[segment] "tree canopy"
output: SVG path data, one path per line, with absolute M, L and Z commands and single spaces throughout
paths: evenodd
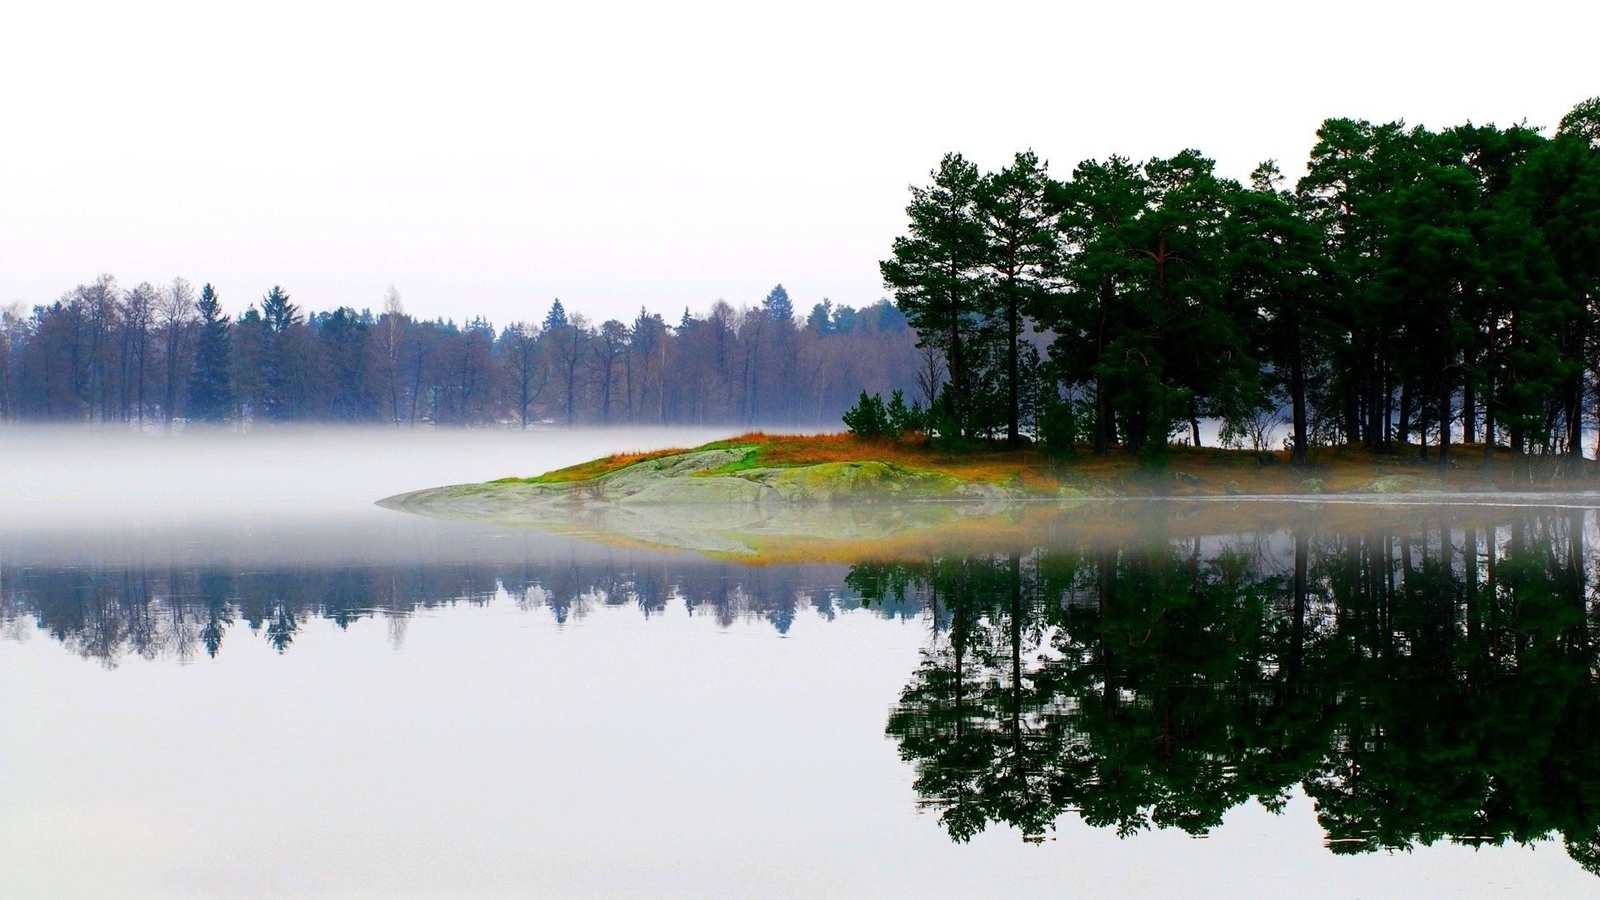
M 1453 442 L 1580 457 L 1585 424 L 1600 416 L 1600 104 L 1600 98 L 1579 103 L 1552 134 L 1527 126 L 1462 125 L 1438 130 L 1333 117 L 1319 127 L 1302 179 L 1290 187 L 1275 162 L 1262 163 L 1245 183 L 1224 176 L 1196 149 L 1139 162 L 1120 157 L 1081 162 L 1059 181 L 1031 151 L 991 173 L 952 153 L 911 194 L 907 230 L 879 267 L 926 351 L 939 355 L 945 373 L 934 432 L 952 438 L 1034 439 L 1107 453 L 1114 445 L 1159 463 L 1175 435 L 1198 445 L 1202 418 L 1220 421 L 1224 438 L 1263 440 L 1272 419 L 1286 409 L 1287 445 L 1298 462 L 1317 444 L 1356 443 L 1385 453 L 1405 444 L 1444 463 Z

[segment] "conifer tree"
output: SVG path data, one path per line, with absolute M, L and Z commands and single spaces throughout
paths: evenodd
M 213 287 L 208 283 L 201 290 L 195 306 L 200 319 L 195 351 L 195 360 L 190 383 L 189 404 L 192 417 L 204 421 L 220 421 L 231 413 L 234 400 L 229 371 L 231 350 L 228 318 L 222 314 L 219 299 Z
M 1303 214 L 1296 197 L 1282 186 L 1284 180 L 1275 163 L 1267 162 L 1254 170 L 1249 188 L 1234 193 L 1228 226 L 1228 290 L 1235 295 L 1235 308 L 1256 310 L 1250 341 L 1258 358 L 1271 367 L 1272 386 L 1286 396 L 1290 405 L 1291 457 L 1295 463 L 1306 463 L 1310 441 L 1309 380 L 1325 353 L 1321 325 L 1326 314 L 1326 271 L 1318 232 Z M 1277 397 L 1261 396 L 1259 400 L 1275 404 Z M 1269 387 L 1264 372 L 1262 388 Z
M 957 154 L 948 154 L 932 174 L 932 186 L 911 188 L 912 200 L 906 211 L 910 219 L 909 233 L 894 240 L 891 258 L 879 263 L 884 282 L 894 292 L 897 303 L 924 345 L 936 347 L 945 358 L 950 380 L 941 412 L 959 434 L 966 435 L 975 381 L 971 348 L 978 327 L 981 284 L 978 273 L 984 245 L 983 230 L 977 219 L 975 207 L 982 179 L 976 166 Z
M 1050 203 L 1049 179 L 1046 167 L 1031 151 L 1017 154 L 1011 165 L 982 179 L 976 206 L 984 241 L 981 277 L 983 281 L 982 305 L 987 335 L 998 344 L 996 351 L 1003 363 L 1005 425 L 1007 445 L 1017 448 L 1021 440 L 1020 424 L 1024 398 L 1033 387 L 1024 385 L 1021 344 L 1029 315 L 1046 303 L 1061 262 L 1058 244 L 1057 212 Z

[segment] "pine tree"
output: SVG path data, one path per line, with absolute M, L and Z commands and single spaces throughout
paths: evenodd
M 1273 385 L 1262 379 L 1255 400 L 1265 405 L 1278 401 L 1266 391 L 1270 385 L 1289 400 L 1292 461 L 1303 465 L 1307 460 L 1310 437 L 1309 382 L 1325 353 L 1321 327 L 1326 309 L 1326 276 L 1322 245 L 1316 228 L 1305 218 L 1295 195 L 1281 187 L 1283 177 L 1272 161 L 1253 171 L 1250 188 L 1234 195 L 1228 223 L 1227 289 L 1233 296 L 1233 308 L 1257 310 L 1250 341 L 1256 358 L 1270 366 Z
M 912 188 L 912 201 L 906 210 L 911 222 L 909 233 L 894 240 L 891 258 L 879 264 L 885 284 L 895 293 L 896 302 L 920 337 L 919 345 L 935 347 L 945 358 L 950 379 L 941 413 L 964 437 L 972 412 L 975 377 L 972 354 L 968 352 L 978 326 L 981 283 L 978 272 L 984 244 L 983 231 L 976 217 L 975 205 L 982 178 L 977 168 L 958 154 L 948 154 L 932 174 L 933 184 L 926 188 Z
M 1125 296 L 1136 280 L 1135 223 L 1148 203 L 1150 187 L 1140 167 L 1126 158 L 1112 157 L 1104 162 L 1086 161 L 1076 167 L 1069 182 L 1055 186 L 1063 243 L 1074 250 L 1065 260 L 1061 288 L 1034 312 L 1039 324 L 1056 335 L 1050 349 L 1051 360 L 1066 383 L 1087 386 L 1093 410 L 1091 432 L 1094 453 L 1105 454 L 1118 437 L 1121 400 L 1129 390 L 1123 362 L 1134 349 L 1127 346 L 1124 334 L 1133 320 L 1131 303 Z
M 978 216 L 983 232 L 983 305 L 986 321 L 985 335 L 996 342 L 996 354 L 1003 367 L 998 374 L 1003 386 L 1006 438 L 1009 447 L 1020 447 L 1023 398 L 1034 391 L 1032 385 L 1024 385 L 1021 346 L 1027 315 L 1047 304 L 1053 280 L 1061 268 L 1061 250 L 1058 239 L 1057 212 L 1049 200 L 1051 183 L 1045 165 L 1031 152 L 1016 154 L 1012 165 L 983 179 L 977 203 Z

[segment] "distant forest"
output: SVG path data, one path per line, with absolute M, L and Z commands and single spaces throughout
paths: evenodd
M 1296 459 L 1316 444 L 1355 443 L 1385 453 L 1405 444 L 1444 462 L 1452 440 L 1536 453 L 1582 455 L 1581 437 L 1600 388 L 1600 97 L 1576 106 L 1550 135 L 1532 126 L 1463 125 L 1440 130 L 1335 118 L 1322 123 L 1303 177 L 1291 185 L 1273 162 L 1263 163 L 1245 184 L 1216 175 L 1212 161 L 1193 150 L 1140 163 L 1119 157 L 1081 163 L 1059 181 L 1031 151 L 989 174 L 957 154 L 945 157 L 927 186 L 913 188 L 908 228 L 881 266 L 886 283 L 941 370 L 923 373 L 944 384 L 927 424 L 937 434 L 1129 451 L 1159 461 L 1174 437 L 1198 444 L 1202 419 L 1221 421 L 1224 441 L 1262 445 L 1287 431 Z M 1028 335 L 1046 336 L 1041 353 Z
M 685 312 L 676 325 L 642 309 L 631 322 L 611 320 L 596 324 L 556 300 L 542 319 L 514 322 L 498 330 L 480 317 L 461 324 L 409 317 L 392 287 L 380 313 L 346 307 L 307 314 L 278 286 L 231 318 L 209 284 L 197 290 L 181 279 L 159 286 L 143 283 L 125 290 L 108 274 L 46 305 L 0 313 L 0 419 L 144 423 L 252 421 L 488 425 L 656 423 L 661 424 L 786 424 L 832 428 L 863 387 L 882 392 L 912 385 L 917 364 L 916 338 L 898 309 L 884 300 L 862 309 L 822 301 L 798 321 L 786 290 L 779 284 L 758 304 L 739 309 L 719 300 L 702 316 Z

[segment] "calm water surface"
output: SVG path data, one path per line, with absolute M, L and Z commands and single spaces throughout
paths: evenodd
M 410 487 L 546 468 L 612 450 L 703 439 L 675 434 L 317 436 L 319 454 L 285 438 L 73 439 L 30 431 L 0 435 L 0 897 L 1283 897 L 1589 897 L 1600 893 L 1600 638 L 1595 513 L 1579 508 L 1400 508 L 1363 516 L 1319 510 L 1154 510 L 1108 529 L 1066 517 L 1030 542 L 883 558 L 758 565 L 482 524 L 437 522 L 369 508 L 368 500 Z

